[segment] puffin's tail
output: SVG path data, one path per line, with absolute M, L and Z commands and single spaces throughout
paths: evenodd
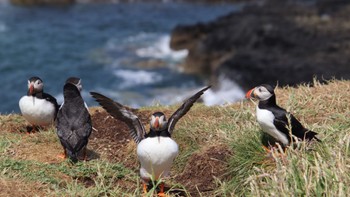
M 69 158 L 72 162 L 73 163 L 77 163 L 78 161 L 78 157 L 77 152 L 74 152 L 74 153 L 70 151 L 67 151 L 68 156 Z
M 319 133 L 313 132 L 315 131 L 308 130 L 305 134 L 305 139 L 309 140 L 309 141 L 313 139 L 314 139 L 319 142 L 323 142 L 318 138 L 315 136 Z

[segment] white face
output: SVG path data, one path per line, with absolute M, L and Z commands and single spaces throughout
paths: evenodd
M 269 99 L 273 94 L 268 91 L 264 86 L 259 86 L 255 88 L 253 92 L 252 91 L 253 97 L 254 97 L 262 101 L 265 100 Z
M 28 87 L 30 94 L 35 94 L 33 93 L 41 92 L 43 89 L 44 84 L 43 83 L 40 79 L 36 79 L 38 80 L 32 81 L 32 82 L 28 80 Z
M 165 117 L 164 115 L 158 116 L 156 116 L 152 115 L 151 118 L 150 124 L 152 129 L 156 131 L 161 130 L 166 126 L 167 120 L 166 122 Z

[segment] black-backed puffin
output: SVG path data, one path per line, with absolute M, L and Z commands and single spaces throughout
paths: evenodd
M 147 185 L 150 180 L 155 181 L 160 180 L 161 178 L 169 176 L 169 172 L 173 162 L 179 151 L 177 143 L 171 138 L 174 128 L 179 119 L 186 114 L 197 100 L 210 86 L 208 86 L 198 92 L 184 102 L 181 107 L 174 112 L 167 122 L 166 118 L 163 112 L 156 112 L 151 115 L 150 125 L 150 129 L 149 133 L 146 133 L 145 129 L 138 117 L 122 105 L 101 94 L 93 92 L 90 92 L 91 94 L 102 107 L 113 117 L 126 123 L 130 129 L 130 133 L 132 137 L 137 144 L 137 155 L 141 165 L 140 171 L 140 175 L 143 182 L 143 189 L 144 193 L 147 193 Z M 160 189 L 159 196 L 165 196 L 164 191 L 164 183 L 160 183 Z
M 263 131 L 272 137 L 279 142 L 280 142 L 283 147 L 289 146 L 294 138 L 290 134 L 290 130 L 292 135 L 302 140 L 310 140 L 315 139 L 318 141 L 320 140 L 316 137 L 317 133 L 305 128 L 295 117 L 284 109 L 280 107 L 276 104 L 276 97 L 274 92 L 274 88 L 270 85 L 264 84 L 247 91 L 246 98 L 254 98 L 260 100 L 256 108 L 256 112 L 257 120 Z
M 68 79 L 65 84 L 63 89 L 64 101 L 59 110 L 57 116 L 56 120 L 56 124 L 57 134 L 59 138 L 64 150 L 63 158 L 69 157 L 73 162 L 77 162 L 78 158 L 78 154 L 82 149 L 84 159 L 86 159 L 86 148 L 88 141 L 90 135 L 92 131 L 92 126 L 91 117 L 84 101 L 80 93 L 81 88 L 80 79 L 77 81 L 72 81 Z
M 56 117 L 58 109 L 58 105 L 56 100 L 52 95 L 48 94 L 43 91 L 44 84 L 42 80 L 38 77 L 34 76 L 28 80 L 28 90 L 27 95 L 23 96 L 19 101 L 19 106 L 21 113 L 26 120 L 33 126 L 32 131 L 34 131 L 39 126 L 47 126 L 53 123 Z

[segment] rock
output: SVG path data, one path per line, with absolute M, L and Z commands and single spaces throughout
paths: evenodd
M 241 12 L 232 13 L 205 24 L 201 23 L 187 26 L 178 26 L 172 31 L 171 48 L 175 50 L 188 49 L 189 53 L 185 61 L 181 66 L 188 72 L 201 74 L 209 78 L 212 84 L 218 84 L 219 76 L 223 75 L 238 83 L 244 90 L 263 83 L 275 84 L 278 80 L 279 85 L 293 85 L 305 82 L 312 82 L 315 75 L 320 79 L 342 78 L 350 79 L 350 43 L 348 19 L 350 15 L 350 8 L 349 3 L 336 4 L 336 12 L 327 11 L 327 15 L 320 14 L 320 4 L 307 5 L 303 4 L 277 3 L 271 1 L 263 5 L 254 5 L 245 7 Z M 328 5 L 328 10 L 332 10 Z

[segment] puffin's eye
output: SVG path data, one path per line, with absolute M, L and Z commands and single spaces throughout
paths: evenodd
M 262 92 L 262 88 L 257 89 L 260 91 L 258 92 Z

